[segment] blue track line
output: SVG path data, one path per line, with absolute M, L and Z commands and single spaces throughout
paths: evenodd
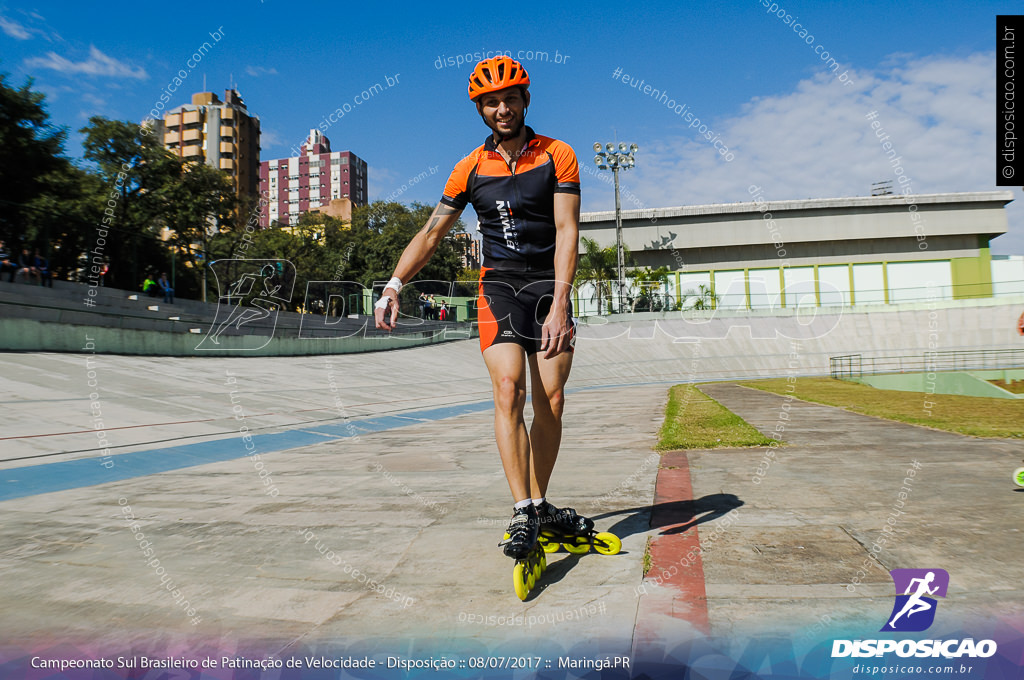
M 113 455 L 102 458 L 96 457 L 0 470 L 0 502 L 30 496 L 131 479 L 184 468 L 242 458 L 253 453 L 265 454 L 319 444 L 329 439 L 345 438 L 446 419 L 493 408 L 493 401 L 487 400 L 458 405 L 433 408 L 393 415 L 375 417 L 341 423 L 303 426 L 278 433 L 251 435 L 256 449 L 248 450 L 240 435 L 223 439 Z M 676 384 L 678 379 L 643 382 L 584 386 L 567 389 L 567 393 L 600 389 L 658 384 Z M 109 461 L 114 464 L 105 468 L 104 461 Z

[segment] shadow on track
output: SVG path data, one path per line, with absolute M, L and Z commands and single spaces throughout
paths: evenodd
M 653 529 L 662 529 L 661 534 L 665 535 L 682 533 L 702 523 L 714 520 L 743 505 L 743 501 L 733 494 L 712 494 L 699 499 L 675 501 L 619 510 L 591 516 L 595 521 L 612 517 L 620 517 L 611 527 L 604 529 L 622 538 Z M 549 554 L 549 558 L 566 555 L 556 561 L 549 561 L 549 565 L 537 587 L 527 597 L 528 602 L 540 596 L 548 587 L 562 580 L 579 563 L 580 559 L 593 554 L 592 550 L 584 555 L 559 553 Z M 606 559 L 610 557 L 594 555 Z
M 662 535 L 682 533 L 698 525 L 721 517 L 745 504 L 736 495 L 719 493 L 692 500 L 682 500 L 624 509 L 592 516 L 594 520 L 625 515 L 607 530 L 622 538 L 651 529 L 663 529 Z

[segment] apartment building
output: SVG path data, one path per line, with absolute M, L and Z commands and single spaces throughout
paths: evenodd
M 367 205 L 367 163 L 350 151 L 331 152 L 330 140 L 318 130 L 312 128 L 299 156 L 264 161 L 260 164 L 259 191 L 267 199 L 261 210 L 261 227 L 267 227 L 275 223 L 282 225 L 294 225 L 301 214 L 314 210 L 331 214 L 348 200 L 347 211 L 350 217 L 351 208 Z
M 256 197 L 259 185 L 260 119 L 249 113 L 240 94 L 235 89 L 227 89 L 223 101 L 213 92 L 193 93 L 191 103 L 169 109 L 162 119 L 154 122 L 154 130 L 167 148 L 184 159 L 202 161 L 229 174 L 239 198 Z

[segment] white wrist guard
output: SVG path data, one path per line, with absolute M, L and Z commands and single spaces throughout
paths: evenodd
M 374 305 L 378 309 L 382 309 L 386 310 L 391 303 L 391 297 L 386 295 L 382 295 Z
M 387 288 L 391 288 L 395 290 L 396 294 L 400 292 L 403 286 L 402 281 L 397 277 L 392 277 L 388 283 L 385 287 L 385 291 Z

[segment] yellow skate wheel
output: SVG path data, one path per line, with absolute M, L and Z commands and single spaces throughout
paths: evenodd
M 536 583 L 536 578 L 532 567 L 528 567 L 526 572 L 527 576 L 527 587 L 528 591 L 532 591 Z
M 580 536 L 576 538 L 574 543 L 562 543 L 562 545 L 569 553 L 576 554 L 584 554 L 590 551 L 590 541 L 585 537 Z
M 541 572 L 542 574 L 545 570 L 546 572 L 547 564 L 546 556 L 543 552 L 540 556 L 540 563 Z
M 549 553 L 558 552 L 560 545 L 560 543 L 543 538 L 544 539 L 540 539 L 541 545 L 545 553 Z
M 599 532 L 594 539 L 594 548 L 596 552 L 605 555 L 614 555 L 620 552 L 621 548 L 621 540 L 614 534 L 607 532 Z
M 1013 478 L 1015 483 L 1019 486 L 1024 487 L 1024 467 L 1020 467 L 1015 470 L 1013 474 Z
M 525 577 L 525 564 L 522 562 L 517 562 L 513 571 L 513 578 L 515 593 L 519 599 L 525 601 L 529 593 L 530 588 Z

